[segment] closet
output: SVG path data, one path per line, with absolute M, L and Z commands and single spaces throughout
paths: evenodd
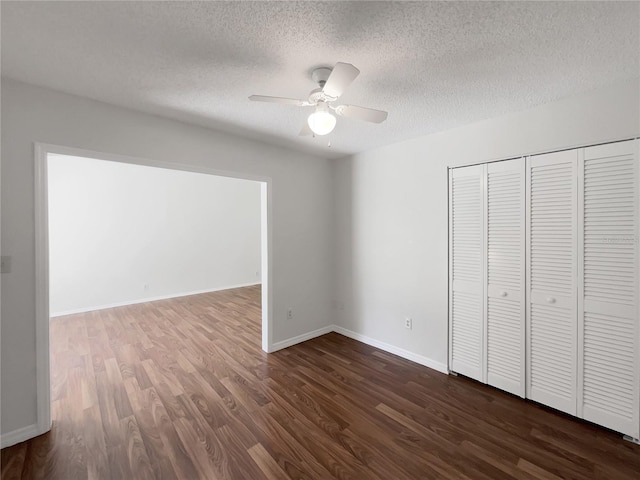
M 449 370 L 637 438 L 640 438 L 640 327 L 639 316 L 640 224 L 639 140 L 632 140 L 465 167 L 449 169 Z

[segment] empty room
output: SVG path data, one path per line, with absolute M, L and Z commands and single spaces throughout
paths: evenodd
M 0 478 L 4 479 L 406 479 L 640 479 L 640 1 L 326 2 L 107 1 L 33 2 L 1 1 L 1 207 Z

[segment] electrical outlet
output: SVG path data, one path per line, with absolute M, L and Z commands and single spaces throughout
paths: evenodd
M 405 328 L 410 329 L 412 329 L 412 318 L 408 317 L 405 317 Z
M 292 308 L 288 308 L 290 309 L 287 309 L 287 319 L 289 320 L 293 319 L 293 312 Z

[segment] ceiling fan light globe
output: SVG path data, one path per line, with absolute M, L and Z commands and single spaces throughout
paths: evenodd
M 331 132 L 334 128 L 336 124 L 336 117 L 327 111 L 320 110 L 313 113 L 308 117 L 308 124 L 310 128 L 315 134 L 320 136 L 325 135 Z

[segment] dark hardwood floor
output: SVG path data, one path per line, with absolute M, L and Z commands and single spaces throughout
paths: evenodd
M 52 349 L 52 432 L 2 451 L 2 480 L 9 479 L 305 479 L 559 479 L 640 479 L 640 447 L 623 441 L 619 435 L 552 411 L 466 379 L 447 376 L 333 333 L 267 356 L 260 348 L 260 287 L 251 287 L 56 318 L 51 321 Z

